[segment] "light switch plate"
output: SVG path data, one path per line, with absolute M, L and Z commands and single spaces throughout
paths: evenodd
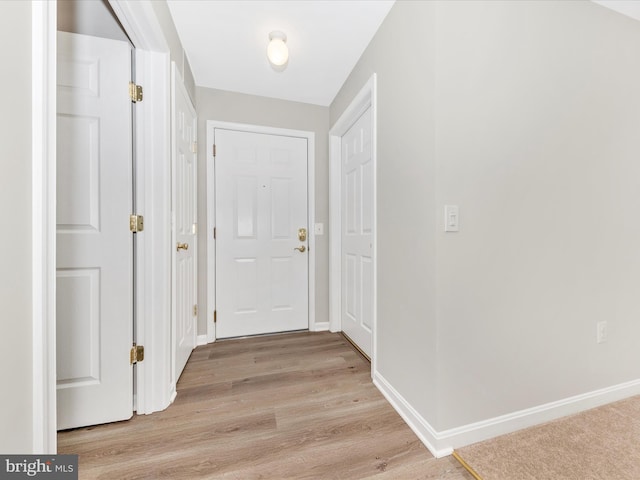
M 444 208 L 445 232 L 459 232 L 459 209 L 457 205 L 445 205 Z

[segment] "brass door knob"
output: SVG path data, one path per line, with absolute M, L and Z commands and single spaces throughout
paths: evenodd
M 178 242 L 176 248 L 177 251 L 182 250 L 188 250 L 189 246 L 189 244 L 187 243 L 182 243 Z
M 302 253 L 306 251 L 306 246 L 303 245 L 299 247 L 295 247 L 294 250 L 297 250 Z

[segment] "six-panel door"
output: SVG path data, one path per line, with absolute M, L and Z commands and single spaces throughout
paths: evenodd
M 372 249 L 373 215 L 373 177 L 371 109 L 369 108 L 342 137 L 342 153 L 341 157 L 342 167 L 342 241 L 342 331 L 371 359 L 372 351 L 373 291 L 373 270 Z
M 173 327 L 174 331 L 174 378 L 177 382 L 196 344 L 197 334 L 197 168 L 196 140 L 197 118 L 186 89 L 173 64 L 173 148 L 172 183 L 175 241 L 173 256 L 173 290 L 175 294 Z
M 131 104 L 128 94 L 131 58 L 130 46 L 124 42 L 62 32 L 58 32 L 57 125 L 57 313 L 57 409 L 58 429 L 123 420 L 132 416 L 133 402 L 133 381 L 129 353 L 132 343 L 133 302 L 132 259 L 132 234 L 129 229 L 129 216 L 132 212 L 132 149 Z
M 300 240 L 299 229 L 307 229 L 307 140 L 303 138 L 238 131 L 216 128 L 214 132 L 216 148 L 215 168 L 216 186 L 216 227 L 217 231 L 216 260 L 217 338 L 224 338 L 304 329 L 308 329 L 308 240 Z

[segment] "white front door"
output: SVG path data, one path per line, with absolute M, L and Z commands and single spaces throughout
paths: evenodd
M 58 32 L 57 113 L 57 313 L 57 417 L 59 429 L 123 420 L 132 417 L 133 393 L 133 375 L 129 355 L 132 344 L 133 322 L 133 261 L 132 234 L 129 229 L 129 216 L 132 212 L 132 148 L 131 103 L 127 92 L 130 79 L 131 47 L 125 42 Z
M 172 181 L 174 224 L 173 275 L 173 290 L 174 294 L 173 325 L 174 373 L 173 378 L 177 381 L 181 374 L 192 351 L 196 347 L 197 331 L 197 193 L 196 187 L 197 173 L 196 141 L 197 123 L 196 112 L 190 100 L 186 89 L 174 63 L 172 67 L 172 122 L 173 151 L 172 156 Z
M 371 108 L 369 108 L 343 136 L 341 157 L 342 167 L 342 243 L 341 266 L 342 310 L 341 314 L 342 330 L 370 359 L 372 352 L 373 298 L 373 262 L 372 258 L 373 226 L 373 180 Z
M 216 283 L 217 337 L 221 338 L 308 329 L 308 267 L 307 170 L 307 138 L 238 131 L 214 128 L 215 149 L 216 253 Z

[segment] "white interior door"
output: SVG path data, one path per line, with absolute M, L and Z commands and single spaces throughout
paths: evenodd
M 373 188 L 372 129 L 371 108 L 369 108 L 343 136 L 341 157 L 342 165 L 342 241 L 341 266 L 342 310 L 341 314 L 342 330 L 370 359 L 372 352 L 373 298 L 373 261 L 372 257 L 373 247 Z
M 174 214 L 173 285 L 174 299 L 173 320 L 174 380 L 178 380 L 197 341 L 197 156 L 196 140 L 197 124 L 196 113 L 179 73 L 173 62 L 172 71 L 173 124 L 172 129 L 173 148 L 172 174 L 173 210 Z
M 131 104 L 128 93 L 130 77 L 131 49 L 126 42 L 58 32 L 57 113 L 57 348 L 57 411 L 58 429 L 123 420 L 132 417 L 133 393 L 133 376 L 129 358 L 133 328 L 132 234 L 129 229 L 129 216 L 132 212 L 132 147 Z
M 238 131 L 216 128 L 214 134 L 216 152 L 215 165 L 216 219 L 216 282 L 217 338 L 223 338 L 304 329 L 308 329 L 308 277 L 307 138 Z

